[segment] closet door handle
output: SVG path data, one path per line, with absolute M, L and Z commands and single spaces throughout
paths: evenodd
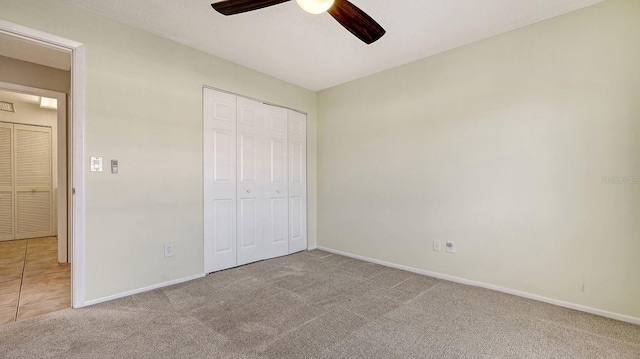
M 278 190 L 275 192 L 279 193 L 282 191 Z
M 247 193 L 251 193 L 251 189 L 247 189 L 246 191 Z

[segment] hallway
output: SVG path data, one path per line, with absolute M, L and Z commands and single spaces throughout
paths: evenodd
M 70 265 L 57 263 L 57 239 L 52 237 L 0 242 L 0 325 L 52 312 L 71 307 L 71 290 Z

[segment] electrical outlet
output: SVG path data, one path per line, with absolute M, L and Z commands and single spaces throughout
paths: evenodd
M 172 243 L 166 243 L 164 247 L 164 254 L 165 258 L 168 257 L 172 257 L 174 254 L 174 247 Z
M 456 248 L 455 241 L 446 241 L 446 252 L 449 253 L 456 253 Z
M 433 243 L 433 250 L 436 251 L 440 252 L 441 250 L 441 243 L 440 241 L 434 240 Z

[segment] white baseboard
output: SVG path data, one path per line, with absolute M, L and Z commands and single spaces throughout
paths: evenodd
M 193 280 L 201 278 L 205 276 L 205 274 L 199 274 L 193 276 L 187 277 L 166 282 L 125 292 L 84 302 L 84 306 L 89 306 L 113 300 L 149 291 Z
M 311 246 L 310 248 L 309 246 L 307 250 L 309 251 L 314 250 L 318 248 L 317 246 Z
M 407 271 L 432 277 L 457 283 L 488 289 L 555 305 L 604 317 L 634 324 L 640 325 L 640 318 L 633 317 L 576 304 L 525 292 L 467 279 L 425 270 L 383 261 L 319 246 L 312 248 L 340 255 L 381 265 Z

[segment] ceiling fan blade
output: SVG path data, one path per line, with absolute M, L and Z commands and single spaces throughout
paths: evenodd
M 335 0 L 334 4 L 327 12 L 333 17 L 344 27 L 357 37 L 367 44 L 370 44 L 376 41 L 383 36 L 386 32 L 378 23 L 363 11 L 348 1 L 346 0 Z
M 241 13 L 259 9 L 282 3 L 291 0 L 228 0 L 210 4 L 214 9 L 220 13 L 227 16 Z

